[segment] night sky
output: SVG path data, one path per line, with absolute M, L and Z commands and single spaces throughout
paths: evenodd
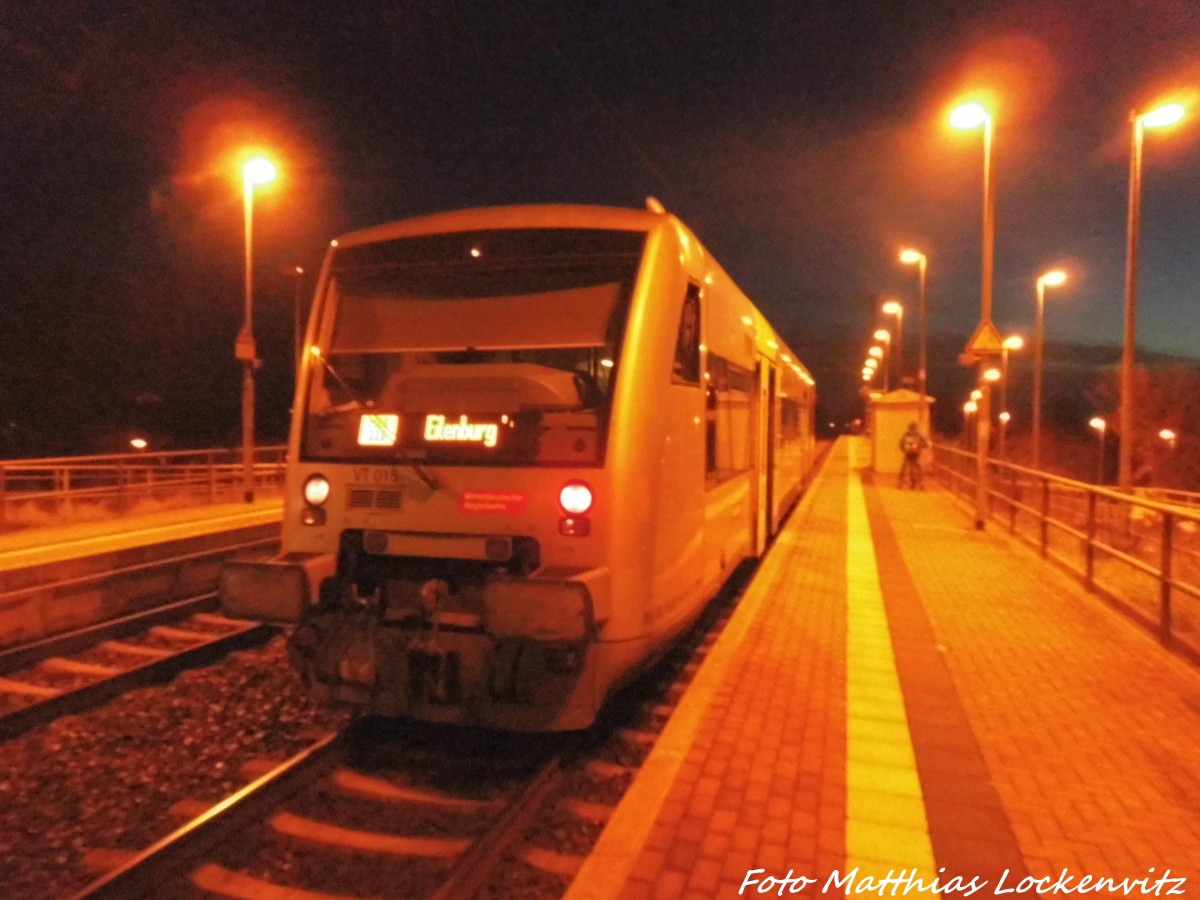
M 306 267 L 306 295 L 328 239 L 343 231 L 437 210 L 516 202 L 575 202 L 638 206 L 652 194 L 687 223 L 806 359 L 838 416 L 847 414 L 877 295 L 915 300 L 916 272 L 893 261 L 901 244 L 914 243 L 930 255 L 931 331 L 952 346 L 978 322 L 982 152 L 980 132 L 953 132 L 943 124 L 950 105 L 964 94 L 988 91 L 996 119 L 997 213 L 995 320 L 1002 330 L 1032 331 L 1035 277 L 1049 265 L 1066 265 L 1072 280 L 1048 302 L 1047 332 L 1056 341 L 1116 346 L 1121 336 L 1130 111 L 1169 96 L 1194 101 L 1200 84 L 1200 5 L 1193 0 L 1023 2 L 670 2 L 503 0 L 341 5 L 306 2 L 6 3 L 0 15 L 0 255 L 0 455 L 119 449 L 136 430 L 180 447 L 237 443 L 240 395 L 232 345 L 242 317 L 242 206 L 232 152 L 250 143 L 274 153 L 283 176 L 256 203 L 256 330 L 266 365 L 260 377 L 261 435 L 282 439 L 290 399 L 294 265 Z M 1200 357 L 1200 108 L 1198 103 L 1180 126 L 1146 135 L 1138 346 L 1145 350 Z M 916 353 L 916 316 L 906 322 L 910 356 Z

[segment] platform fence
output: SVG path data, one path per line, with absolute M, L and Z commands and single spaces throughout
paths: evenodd
M 1036 548 L 1041 554 L 1079 577 L 1086 587 L 1158 635 L 1163 645 L 1200 664 L 1200 496 L 1183 492 L 1138 492 L 1130 494 L 989 458 L 988 520 L 1001 525 L 1011 534 Z M 940 484 L 975 507 L 977 454 L 941 444 L 933 446 L 932 472 Z
M 244 497 L 242 451 L 238 448 L 9 460 L 0 460 L 0 531 L 96 520 L 122 514 L 238 501 Z M 255 447 L 253 474 L 254 494 L 269 496 L 280 493 L 284 481 L 286 446 Z

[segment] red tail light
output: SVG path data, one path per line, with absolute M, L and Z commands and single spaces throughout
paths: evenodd
M 573 481 L 565 484 L 560 490 L 559 501 L 562 508 L 567 514 L 574 516 L 585 515 L 591 508 L 594 501 L 592 490 L 586 483 L 579 481 Z

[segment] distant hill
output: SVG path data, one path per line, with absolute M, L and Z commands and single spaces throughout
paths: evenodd
M 1070 432 L 1087 433 L 1087 420 L 1099 412 L 1090 396 L 1106 372 L 1120 367 L 1121 347 L 1081 345 L 1050 341 L 1045 345 L 1043 377 L 1044 417 L 1047 426 Z M 834 325 L 817 334 L 810 331 L 782 335 L 817 379 L 822 427 L 833 421 L 839 426 L 862 415 L 861 370 L 868 343 L 864 330 L 851 335 Z M 928 392 L 937 399 L 933 409 L 934 429 L 941 434 L 958 434 L 963 419 L 962 406 L 974 386 L 977 369 L 960 366 L 957 361 L 971 335 L 965 334 L 932 334 L 928 346 Z M 1008 407 L 1018 431 L 1030 422 L 1033 376 L 1032 345 L 1009 355 Z M 1187 365 L 1200 368 L 1200 359 L 1139 350 L 1139 366 Z M 916 335 L 906 335 L 905 372 L 915 379 L 918 349 Z M 892 387 L 898 386 L 893 372 Z

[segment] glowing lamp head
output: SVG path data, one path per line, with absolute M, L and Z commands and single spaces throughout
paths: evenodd
M 915 249 L 908 248 L 903 250 L 899 254 L 899 259 L 902 263 L 909 264 L 915 264 L 924 259 L 924 255 Z
M 865 359 L 865 367 L 874 370 L 879 364 L 879 360 L 872 356 Z
M 1001 423 L 1006 424 L 1011 420 L 1011 416 L 1009 412 L 1005 411 L 999 414 L 998 418 Z
M 883 356 L 883 350 L 878 346 L 872 346 L 868 352 L 870 356 L 875 358 L 879 358 Z
M 974 414 L 977 410 L 977 403 L 973 401 L 969 401 L 964 404 L 963 408 L 965 413 L 970 414 Z
M 1177 123 L 1183 118 L 1185 111 L 1181 104 L 1168 104 L 1149 111 L 1139 117 L 1143 126 L 1152 128 L 1168 126 Z
M 1164 428 L 1157 434 L 1162 440 L 1170 442 L 1175 440 L 1177 436 L 1173 430 Z
M 563 510 L 569 515 L 582 515 L 587 513 L 592 507 L 594 500 L 593 492 L 587 484 L 581 481 L 572 481 L 564 484 L 560 491 L 559 502 Z
M 1022 337 L 1018 335 L 1013 335 L 1003 339 L 1003 349 L 1008 350 L 1020 350 L 1024 345 L 1024 341 Z
M 988 111 L 979 103 L 967 103 L 957 107 L 950 113 L 949 122 L 952 127 L 959 129 L 972 129 L 978 127 L 987 121 L 990 117 Z
M 875 340 L 884 341 L 890 341 L 890 333 L 884 329 L 879 329 L 874 332 L 873 337 Z
M 244 179 L 248 185 L 269 183 L 275 179 L 277 172 L 275 166 L 268 160 L 262 157 L 256 157 L 247 161 L 243 166 Z
M 983 379 L 988 382 L 995 382 L 1000 380 L 1001 376 L 1000 370 L 995 368 L 989 368 L 983 372 Z
M 1061 270 L 1052 270 L 1039 277 L 1039 282 L 1047 286 L 1058 286 L 1064 284 L 1067 279 L 1066 273 Z
M 130 440 L 130 446 L 136 450 L 141 451 L 146 449 L 148 445 L 147 441 L 142 438 L 134 438 Z
M 1098 431 L 1103 432 L 1106 427 L 1106 421 L 1100 417 L 1093 417 L 1088 423 L 1090 427 Z
M 903 306 L 898 302 L 893 300 L 891 301 L 887 301 L 881 308 L 884 314 L 896 316 L 902 315 L 903 311 Z
M 982 390 L 976 389 L 971 391 L 970 398 L 973 402 L 982 399 L 983 394 Z

